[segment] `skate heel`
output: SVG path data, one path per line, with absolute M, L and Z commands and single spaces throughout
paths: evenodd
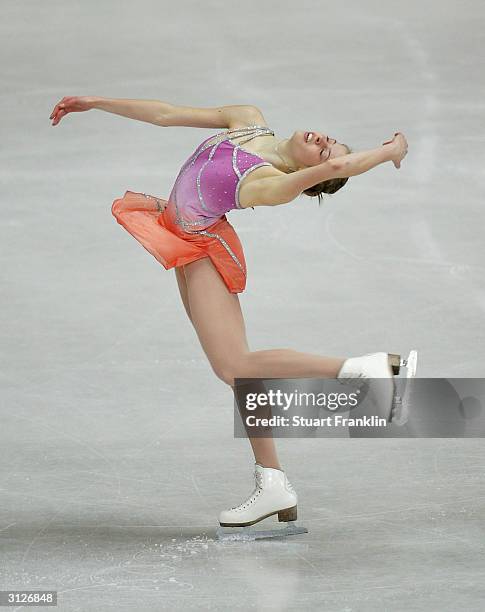
M 279 522 L 283 522 L 296 521 L 297 517 L 297 506 L 293 507 L 278 511 L 278 520 Z
M 414 377 L 416 373 L 417 363 L 417 350 L 411 350 L 407 358 L 401 358 L 401 355 L 397 354 L 388 354 L 388 361 L 389 365 L 392 369 L 393 375 L 399 375 L 401 367 L 407 367 L 407 378 Z
M 402 395 L 395 393 L 394 395 L 390 421 L 395 424 L 401 426 L 405 425 L 408 421 L 410 412 L 412 406 L 413 382 L 416 376 L 417 368 L 418 354 L 417 350 L 411 350 L 407 358 L 400 361 L 400 365 L 406 368 L 406 378 L 404 381 L 404 391 Z
M 388 354 L 388 362 L 390 367 L 391 367 L 393 375 L 399 375 L 401 366 L 404 365 L 400 355 L 398 354 Z

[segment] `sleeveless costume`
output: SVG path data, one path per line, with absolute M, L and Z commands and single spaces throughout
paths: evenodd
M 260 157 L 244 149 L 240 146 L 259 135 L 274 135 L 273 131 L 264 126 L 250 126 L 225 131 L 209 137 L 201 143 L 183 165 L 172 188 L 168 201 L 141 193 L 126 191 L 123 197 L 114 201 L 111 210 L 117 221 L 149 252 L 167 269 L 184 265 L 209 256 L 231 293 L 241 293 L 246 287 L 246 264 L 241 243 L 233 227 L 227 220 L 226 213 L 234 209 L 240 209 L 239 192 L 241 180 L 258 167 L 272 165 Z M 240 143 L 232 143 L 230 138 L 248 135 Z

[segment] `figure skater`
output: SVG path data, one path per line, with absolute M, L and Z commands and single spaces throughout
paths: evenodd
M 349 179 L 390 160 L 398 169 L 408 150 L 407 140 L 401 132 L 379 147 L 354 153 L 344 144 L 318 131 L 296 131 L 288 138 L 277 137 L 267 124 L 261 111 L 253 105 L 234 105 L 211 108 L 183 107 L 156 100 L 113 99 L 98 97 L 65 97 L 55 106 L 50 118 L 54 127 L 69 113 L 97 109 L 163 127 L 190 127 L 223 130 L 209 136 L 193 152 L 180 169 L 168 199 L 129 191 L 113 202 L 112 212 L 118 222 L 167 269 L 174 268 L 183 305 L 215 374 L 224 382 L 234 388 L 234 378 L 337 378 L 340 382 L 360 384 L 366 379 L 383 378 L 391 381 L 405 361 L 398 356 L 382 352 L 347 359 L 299 352 L 286 348 L 251 351 L 247 341 L 244 320 L 238 296 L 246 287 L 247 270 L 243 250 L 238 236 L 226 217 L 227 212 L 258 206 L 275 206 L 293 202 L 301 193 L 321 199 L 321 194 L 333 194 L 345 185 Z M 248 526 L 277 513 L 279 521 L 295 521 L 297 514 L 297 496 L 279 462 L 273 438 L 249 437 L 255 459 L 255 490 L 243 504 L 220 513 L 219 521 L 222 526 Z M 381 415 L 389 419 L 390 402 L 389 397 L 380 405 Z

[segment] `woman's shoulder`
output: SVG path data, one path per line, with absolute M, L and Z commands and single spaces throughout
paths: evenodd
M 254 106 L 248 106 L 244 108 L 244 112 L 242 112 L 233 118 L 228 127 L 228 129 L 232 129 L 248 127 L 254 126 L 269 127 L 264 116 L 262 112 L 258 107 Z

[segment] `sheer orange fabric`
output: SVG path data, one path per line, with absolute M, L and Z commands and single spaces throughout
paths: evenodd
M 183 230 L 176 222 L 176 213 L 174 204 L 163 199 L 127 190 L 124 196 L 114 201 L 111 210 L 117 221 L 150 253 L 167 269 L 184 265 L 205 257 L 209 257 L 220 274 L 231 294 L 244 291 L 246 284 L 246 264 L 241 243 L 233 227 L 227 220 L 225 215 L 216 222 L 203 230 L 206 233 L 190 233 Z

